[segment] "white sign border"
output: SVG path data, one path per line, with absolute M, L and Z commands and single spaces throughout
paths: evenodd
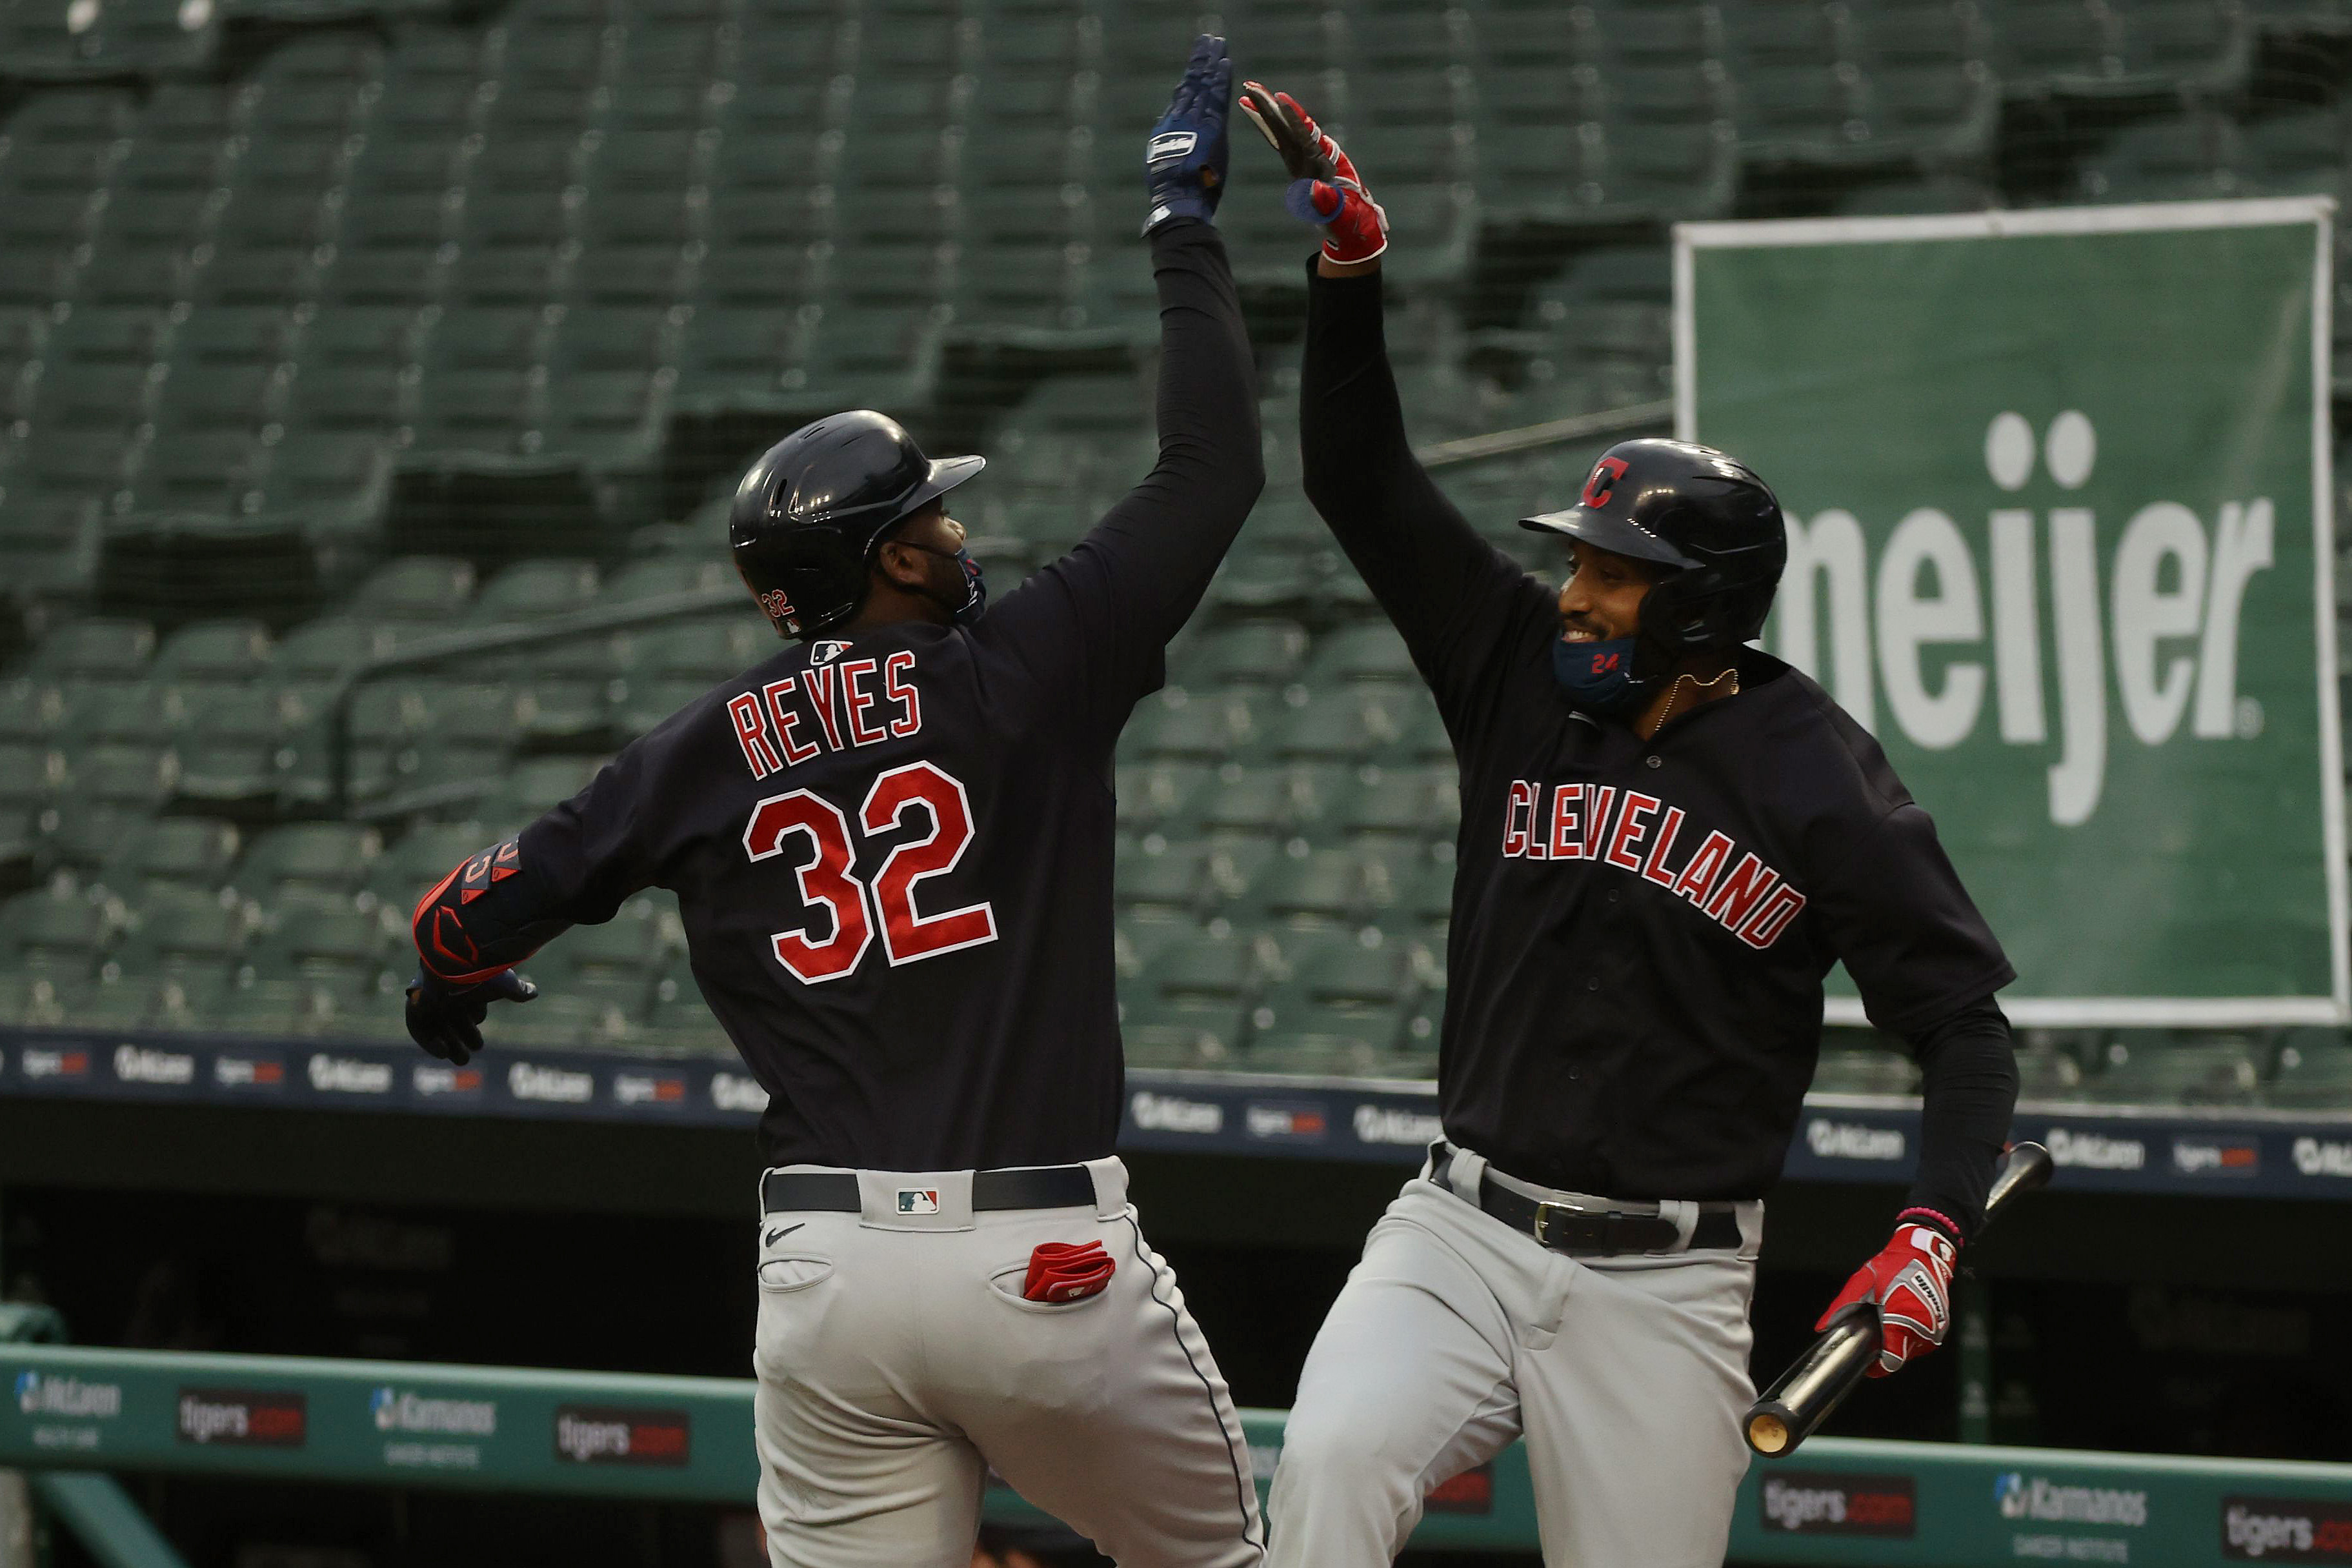
M 2352 1023 L 2352 905 L 2348 905 L 2342 737 L 2336 689 L 2336 626 L 2333 580 L 2335 526 L 2331 411 L 2332 285 L 2334 197 L 2288 197 L 1870 217 L 1682 223 L 1673 226 L 1673 342 L 1675 428 L 1679 439 L 1696 440 L 1694 254 L 1700 248 L 1758 248 L 1907 241 L 2315 225 L 2315 256 L 2313 291 L 2313 543 L 2323 843 L 2329 908 L 2331 993 L 2329 996 L 2018 998 L 2002 1004 L 2012 1022 L 2028 1026 L 2248 1026 Z M 1825 998 L 1825 1022 L 1842 1026 L 1868 1023 L 1858 997 Z

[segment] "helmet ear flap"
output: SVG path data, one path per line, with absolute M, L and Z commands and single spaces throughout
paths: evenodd
M 1774 596 L 1775 584 L 1722 580 L 1726 574 L 1713 568 L 1704 567 L 1671 575 L 1654 586 L 1643 603 L 1642 622 L 1644 633 L 1678 653 L 1733 647 L 1750 641 L 1760 633 Z

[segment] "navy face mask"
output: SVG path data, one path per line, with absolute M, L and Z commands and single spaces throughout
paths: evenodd
M 965 594 L 961 603 L 946 606 L 954 624 L 966 626 L 977 621 L 984 612 L 988 595 L 982 567 L 961 545 L 950 553 L 918 544 L 912 546 L 923 552 L 953 562 L 960 570 L 965 583 Z
M 1644 683 L 1637 683 L 1633 672 L 1637 638 L 1624 637 L 1580 643 L 1556 638 L 1552 649 L 1555 677 L 1575 709 L 1602 714 L 1621 714 L 1637 706 L 1644 694 Z

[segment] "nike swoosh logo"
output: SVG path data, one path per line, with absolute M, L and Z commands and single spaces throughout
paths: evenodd
M 763 1246 L 772 1246 L 780 1239 L 804 1226 L 805 1222 L 769 1232 L 763 1241 Z

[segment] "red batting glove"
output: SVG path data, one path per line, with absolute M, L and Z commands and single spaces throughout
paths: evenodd
M 1388 226 L 1383 209 L 1372 200 L 1348 155 L 1287 93 L 1273 92 L 1256 81 L 1245 82 L 1240 106 L 1282 158 L 1293 180 L 1285 195 L 1286 206 L 1297 217 L 1325 228 L 1322 254 L 1337 264 L 1371 261 L 1388 247 Z
M 1817 1333 L 1843 1309 L 1863 1300 L 1877 1304 L 1881 1312 L 1882 1342 L 1878 1359 L 1867 1374 L 1874 1378 L 1890 1375 L 1914 1356 L 1922 1355 L 1944 1342 L 1951 1317 L 1951 1287 L 1958 1245 L 1944 1230 L 1927 1223 L 1901 1224 L 1885 1247 L 1853 1275 L 1815 1325 Z

